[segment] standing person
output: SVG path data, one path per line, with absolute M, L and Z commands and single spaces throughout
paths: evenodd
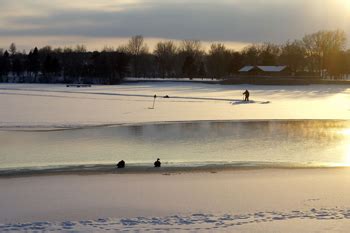
M 161 163 L 159 158 L 158 157 L 157 161 L 154 162 L 154 167 L 161 167 Z
M 250 94 L 248 90 L 244 90 L 246 91 L 242 94 L 246 97 L 244 97 L 244 101 L 249 102 L 249 98 Z

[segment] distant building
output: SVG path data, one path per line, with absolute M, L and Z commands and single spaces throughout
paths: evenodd
M 246 66 L 242 67 L 239 71 L 240 73 L 244 73 L 253 72 L 251 71 L 256 70 L 256 67 L 255 66 Z
M 240 74 L 253 75 L 264 75 L 268 76 L 273 75 L 291 75 L 291 71 L 288 66 L 243 66 L 239 71 Z

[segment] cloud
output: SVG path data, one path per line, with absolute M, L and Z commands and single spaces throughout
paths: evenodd
M 7 13 L 0 15 L 0 46 L 4 37 L 16 39 L 21 37 L 42 38 L 54 37 L 65 38 L 82 38 L 78 43 L 83 40 L 94 40 L 98 38 L 123 38 L 138 34 L 153 38 L 184 39 L 200 39 L 206 41 L 227 41 L 243 43 L 251 43 L 268 41 L 279 43 L 291 39 L 299 38 L 308 33 L 323 29 L 344 29 L 350 36 L 349 23 L 350 7 L 346 8 L 343 3 L 349 0 L 324 0 L 321 5 L 318 0 L 228 0 L 194 0 L 190 1 L 180 0 L 175 1 L 165 0 L 60 0 L 23 0 L 19 1 L 7 0 L 0 0 L 2 4 L 2 11 Z

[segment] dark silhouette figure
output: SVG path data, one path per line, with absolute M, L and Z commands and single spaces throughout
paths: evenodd
M 155 93 L 154 98 L 154 99 L 152 108 L 149 109 L 154 109 L 155 105 L 155 100 L 156 102 L 157 95 Z
M 161 167 L 161 163 L 159 158 L 158 157 L 157 161 L 154 162 L 154 167 Z
M 247 101 L 248 103 L 249 99 L 250 94 L 248 90 L 247 90 L 243 93 L 244 97 L 244 101 Z
M 122 160 L 118 162 L 117 167 L 118 168 L 125 168 L 125 162 L 126 161 Z

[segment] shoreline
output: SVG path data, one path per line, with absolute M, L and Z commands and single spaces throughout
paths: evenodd
M 28 125 L 6 126 L 1 126 L 2 123 L 0 121 L 0 131 L 19 132 L 45 132 L 62 131 L 77 130 L 98 128 L 113 127 L 145 126 L 159 125 L 182 124 L 186 124 L 197 123 L 195 124 L 204 123 L 256 123 L 273 123 L 304 122 L 308 123 L 320 121 L 319 122 L 344 123 L 350 123 L 350 119 L 344 118 L 334 119 L 322 118 L 316 119 L 318 118 L 293 119 L 281 118 L 279 119 L 230 119 L 208 120 L 190 120 L 168 121 L 151 121 L 131 122 L 127 122 L 96 124 L 86 124 L 70 126 L 64 126 L 52 125 L 48 126 L 42 125 Z
M 187 167 L 167 167 L 155 168 L 150 166 L 148 167 L 138 167 L 118 169 L 114 166 L 108 166 L 112 168 L 105 170 L 63 170 L 55 169 L 42 171 L 38 170 L 10 171 L 0 171 L 0 180 L 20 178 L 42 177 L 59 176 L 89 176 L 112 175 L 122 176 L 133 175 L 163 175 L 167 176 L 169 175 L 192 174 L 206 174 L 229 173 L 236 173 L 249 171 L 253 172 L 266 171 L 337 171 L 350 171 L 350 166 L 335 166 L 331 167 L 323 166 L 304 166 L 306 167 L 298 166 L 264 166 L 266 167 L 258 166 L 223 166 L 219 167 L 215 166 Z

